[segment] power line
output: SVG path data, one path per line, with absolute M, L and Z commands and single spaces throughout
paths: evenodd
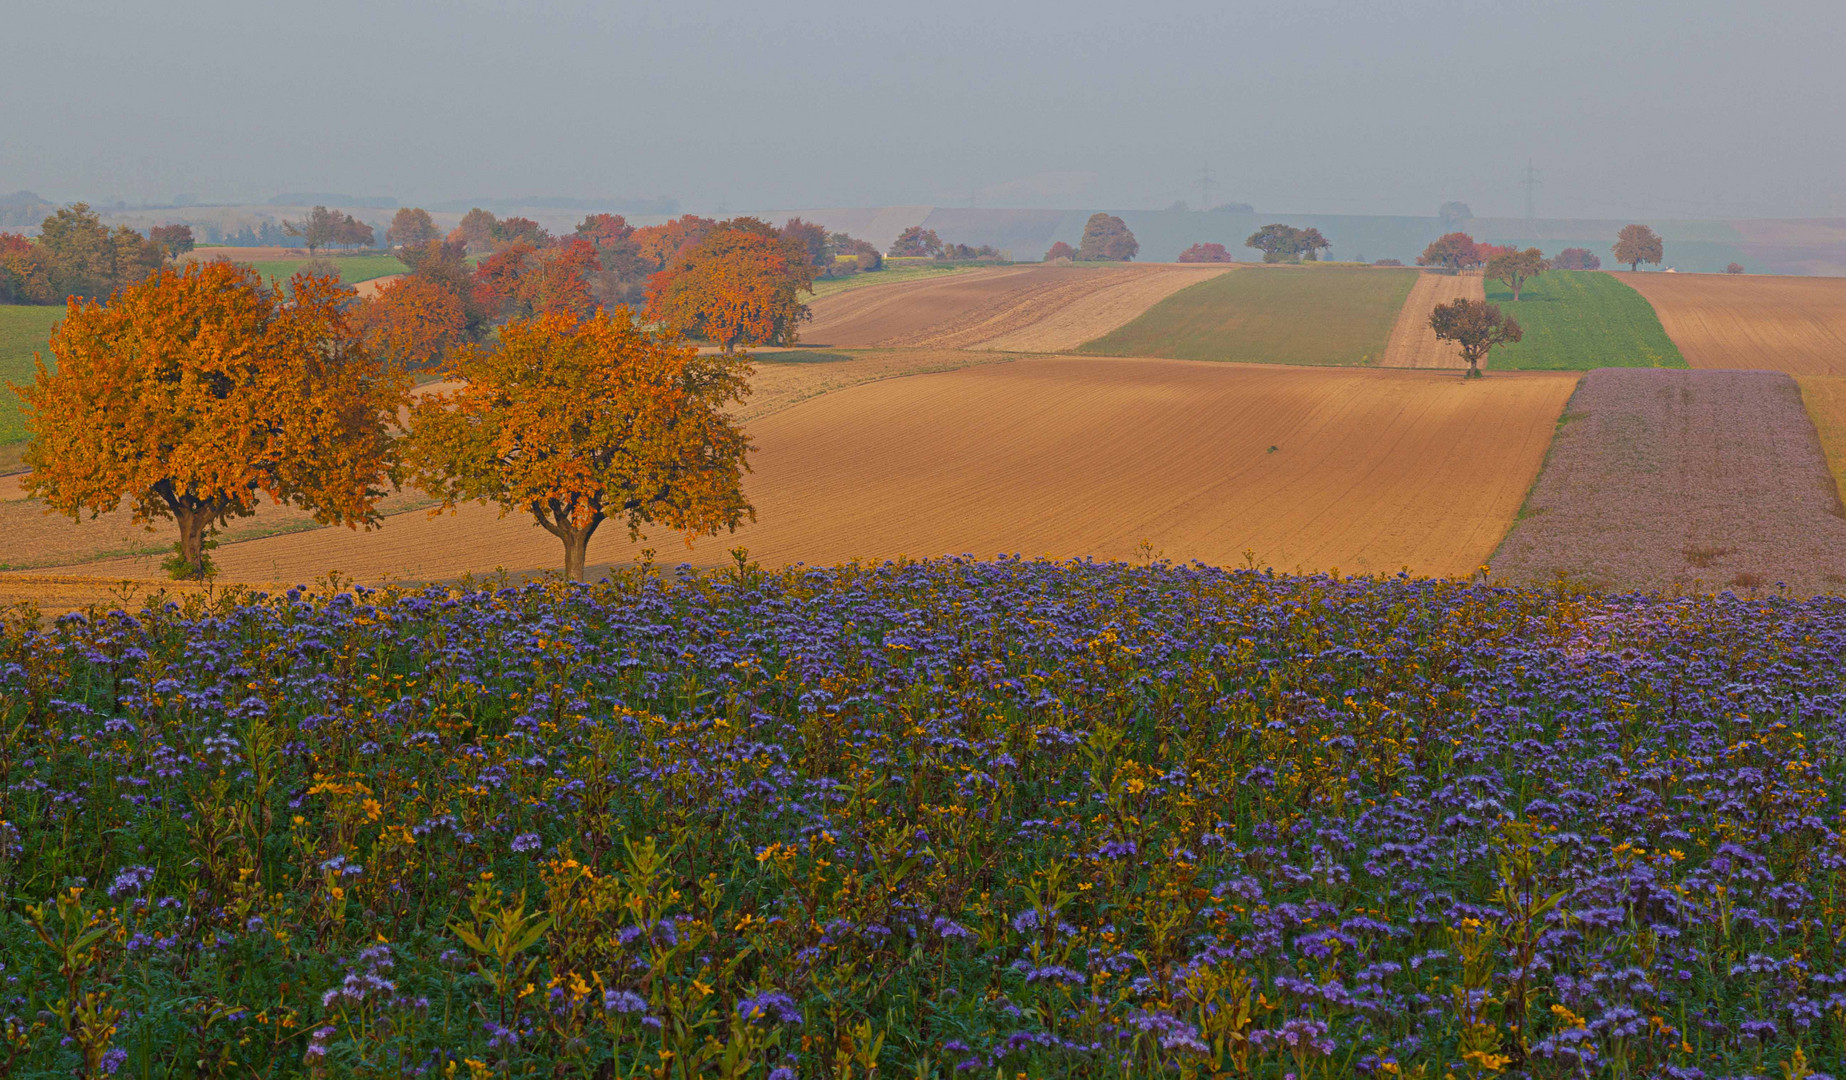
M 1202 166 L 1196 182 L 1200 192 L 1200 204 L 1198 208 L 1202 211 L 1211 209 L 1211 198 L 1210 193 L 1215 184 L 1208 160 Z
M 1528 158 L 1528 164 L 1525 169 L 1522 183 L 1525 189 L 1525 218 L 1529 221 L 1535 219 L 1535 189 L 1540 184 L 1539 173 L 1533 165 L 1532 161 Z

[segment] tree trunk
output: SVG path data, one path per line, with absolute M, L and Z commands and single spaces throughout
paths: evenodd
M 578 581 L 584 581 L 588 542 L 604 518 L 599 514 L 587 526 L 580 528 L 571 525 L 567 520 L 561 523 L 561 527 L 554 531 L 562 540 L 565 551 L 564 573 L 567 578 Z
M 599 509 L 593 512 L 587 526 L 574 525 L 571 510 L 555 500 L 531 503 L 530 509 L 539 525 L 561 540 L 565 550 L 564 572 L 567 578 L 580 581 L 584 579 L 587 545 L 593 534 L 606 517 Z
M 211 515 L 204 509 L 192 509 L 182 505 L 173 509 L 180 531 L 180 554 L 186 565 L 186 577 L 200 579 L 204 578 L 203 551 L 204 532 Z
M 582 530 L 567 528 L 562 537 L 565 554 L 564 574 L 567 578 L 577 581 L 584 581 L 587 546 L 590 534 L 589 528 Z

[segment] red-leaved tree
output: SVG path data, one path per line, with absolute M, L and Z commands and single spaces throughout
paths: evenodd
M 1196 243 L 1178 255 L 1177 261 L 1183 263 L 1227 263 L 1237 261 L 1222 243 L 1208 242 L 1210 243 Z

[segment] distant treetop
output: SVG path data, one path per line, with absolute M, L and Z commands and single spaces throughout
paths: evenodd
M 1130 261 L 1139 250 L 1138 242 L 1121 217 L 1097 212 L 1088 219 L 1078 250 L 1077 259 L 1087 261 Z
M 1220 242 L 1194 243 L 1177 257 L 1177 261 L 1183 263 L 1225 263 L 1234 262 L 1235 258 Z

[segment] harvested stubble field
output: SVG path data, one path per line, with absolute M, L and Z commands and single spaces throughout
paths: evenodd
M 152 533 L 132 522 L 126 508 L 75 523 L 65 516 L 46 513 L 43 504 L 25 499 L 21 485 L 23 474 L 0 476 L 0 570 L 27 570 L 112 560 L 114 567 L 138 578 L 157 574 L 157 564 L 170 550 L 174 540 L 171 523 L 159 522 Z M 868 382 L 1005 361 L 992 353 L 939 350 L 902 350 L 831 354 L 798 350 L 757 357 L 752 396 L 735 412 L 744 422 L 755 420 L 819 395 Z M 265 503 L 254 516 L 231 523 L 222 538 L 226 544 L 320 528 L 306 512 Z M 386 514 L 402 514 L 431 504 L 417 492 L 404 492 L 384 500 Z M 436 382 L 416 388 L 419 394 L 451 389 L 453 384 Z M 46 605 L 57 606 L 64 602 L 56 595 L 47 595 Z
M 1191 360 L 1320 365 L 1358 365 L 1378 363 L 1418 275 L 1415 270 L 1324 266 L 1316 267 L 1244 267 L 1175 293 L 1126 325 L 1083 346 L 1084 354 L 1153 357 Z
M 43 503 L 26 498 L 20 486 L 25 474 L 0 476 L 0 570 L 30 570 L 129 557 L 144 558 L 149 569 L 128 576 L 157 578 L 159 561 L 170 554 L 178 534 L 170 521 L 158 521 L 152 531 L 134 523 L 125 501 L 122 508 L 93 517 L 87 511 L 79 522 L 61 514 L 48 513 Z M 321 528 L 308 513 L 292 507 L 272 505 L 265 495 L 257 514 L 231 522 L 220 539 L 227 543 Z M 418 493 L 408 492 L 390 496 L 381 504 L 384 513 L 401 513 L 430 503 Z
M 1836 592 L 1846 585 L 1846 527 L 1836 486 L 1794 380 L 1783 373 L 1751 371 L 1649 371 L 1606 369 L 1589 372 L 1568 406 L 1558 437 L 1519 521 L 1492 560 L 1495 579 L 1519 582 L 1567 581 L 1600 589 L 1678 591 L 1720 588 L 1772 591 L 1782 582 L 1798 594 Z
M 1144 540 L 1167 557 L 1236 565 L 1250 549 L 1259 564 L 1363 572 L 1469 573 L 1499 543 L 1536 471 L 1575 378 L 1534 374 L 1469 383 L 1432 372 L 1322 370 L 1158 360 L 1033 359 L 874 383 L 823 396 L 751 423 L 754 473 L 745 483 L 761 520 L 689 551 L 671 533 L 658 532 L 652 542 L 662 562 L 729 563 L 728 548 L 745 545 L 764 565 L 997 552 L 1131 558 Z M 469 507 L 454 516 L 398 515 L 377 533 L 324 530 L 227 545 L 215 553 L 229 580 L 312 580 L 334 569 L 361 580 L 443 578 L 494 570 L 544 570 L 559 562 L 556 540 L 523 519 Z M 619 527 L 605 526 L 590 549 L 593 564 L 628 563 L 638 552 Z M 153 560 L 130 558 L 73 571 L 113 578 L 149 576 Z
M 1693 368 L 1768 369 L 1797 374 L 1846 375 L 1846 278 L 1624 273 L 1619 279 L 1650 301 L 1667 333 Z
M 864 272 L 845 277 L 822 279 L 814 282 L 813 299 L 873 286 L 896 284 L 928 279 L 939 279 L 953 274 L 969 272 L 977 268 L 964 265 L 934 266 L 903 266 L 887 261 L 886 267 L 877 271 Z
M 1379 366 L 1392 367 L 1459 370 L 1466 367 L 1457 345 L 1437 339 L 1429 321 L 1434 307 L 1460 299 L 1484 300 L 1483 277 L 1478 274 L 1452 274 L 1420 273 L 1398 316 Z
M 1023 352 L 1068 350 L 1125 323 L 1176 291 L 1221 272 L 1223 268 L 1131 265 L 1103 267 L 1014 267 L 972 270 L 949 277 L 865 287 L 815 300 L 813 321 L 802 330 L 803 342 L 827 347 L 884 347 L 981 348 Z
M 1604 367 L 1684 367 L 1688 366 L 1648 302 L 1620 279 L 1604 272 L 1550 271 L 1524 285 L 1519 302 L 1511 301 L 1511 290 L 1498 280 L 1485 281 L 1486 298 L 1517 319 L 1525 332 L 1522 342 L 1494 348 L 1485 366 L 1498 370 L 1585 370 Z

